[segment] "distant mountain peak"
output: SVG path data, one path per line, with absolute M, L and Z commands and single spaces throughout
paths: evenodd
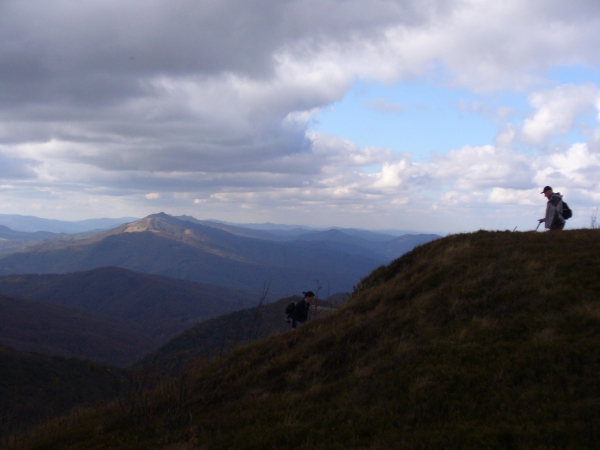
M 162 212 L 157 214 L 153 214 L 138 220 L 127 225 L 123 232 L 127 233 L 148 231 L 151 232 L 179 235 L 185 232 L 181 230 L 187 227 L 186 223 Z
M 149 232 L 154 233 L 162 237 L 184 243 L 211 253 L 217 254 L 224 256 L 223 251 L 214 249 L 206 244 L 214 240 L 210 233 L 213 229 L 204 225 L 182 220 L 164 213 L 159 213 L 150 215 L 144 218 L 128 224 L 118 232 L 125 233 L 132 233 Z M 232 233 L 224 232 L 228 234 Z
M 131 223 L 127 225 L 123 231 L 124 233 L 145 232 L 147 231 L 152 232 L 160 232 L 155 227 L 155 220 L 149 216 L 147 217 Z

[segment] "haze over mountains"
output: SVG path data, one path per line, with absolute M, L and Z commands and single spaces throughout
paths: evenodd
M 0 255 L 22 250 L 37 241 L 57 239 L 61 238 L 73 240 L 83 237 L 76 234 L 88 233 L 117 227 L 123 223 L 136 220 L 135 218 L 124 218 L 114 219 L 110 218 L 92 219 L 74 222 L 45 219 L 32 216 L 10 215 L 0 214 Z
M 439 237 L 435 235 L 404 236 L 381 242 L 347 235 L 341 231 L 308 232 L 296 239 L 276 242 L 267 236 L 246 236 L 253 233 L 219 224 L 219 228 L 202 224 L 187 217 L 184 221 L 161 212 L 83 240 L 52 240 L 29 247 L 26 251 L 11 254 L 0 259 L 0 274 L 45 273 L 68 273 L 108 266 L 116 266 L 140 272 L 241 289 L 261 290 L 268 286 L 275 297 L 296 294 L 308 289 L 316 290 L 319 284 L 331 293 L 349 291 L 365 274 L 421 243 Z
M 57 233 L 82 233 L 97 230 L 104 230 L 114 228 L 124 223 L 137 220 L 137 218 L 130 217 L 118 218 L 107 218 L 89 219 L 78 221 L 64 221 L 53 219 L 46 219 L 32 216 L 0 214 L 0 224 L 16 231 L 27 232 L 36 232 L 41 231 Z
M 4 254 L 14 252 L 23 249 L 32 243 L 44 239 L 52 239 L 60 237 L 61 235 L 45 231 L 29 232 L 16 231 L 0 224 L 0 254 Z
M 16 231 L 4 225 L 0 225 L 0 240 L 7 241 L 36 241 L 42 239 L 53 238 L 60 236 L 59 234 L 45 231 L 27 232 L 20 231 Z

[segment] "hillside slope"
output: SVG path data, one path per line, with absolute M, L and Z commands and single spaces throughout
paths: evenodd
M 41 231 L 35 232 L 28 232 L 16 231 L 9 228 L 3 225 L 0 225 L 0 239 L 5 240 L 30 241 L 34 241 L 43 239 L 54 238 L 61 236 L 55 233 Z
M 204 321 L 198 324 L 175 337 L 155 351 L 147 355 L 134 366 L 146 367 L 157 373 L 177 375 L 197 358 L 212 359 L 228 353 L 236 347 L 273 335 L 289 331 L 291 326 L 285 320 L 285 308 L 291 302 L 297 302 L 302 300 L 302 296 L 291 296 L 275 302 L 237 311 Z M 335 310 L 332 306 L 332 301 L 322 300 L 313 303 L 309 316 L 310 320 L 329 314 Z M 341 293 L 337 298 L 345 298 Z
M 116 267 L 104 267 L 88 271 L 65 274 L 27 275 L 17 275 L 0 277 L 0 294 L 23 298 L 40 302 L 56 304 L 102 314 L 118 320 L 130 322 L 150 335 L 154 341 L 155 348 L 175 335 L 205 319 L 253 305 L 258 301 L 261 293 L 203 284 L 161 276 L 144 274 Z
M 35 352 L 47 355 L 56 355 L 89 359 L 102 363 L 124 366 L 131 363 L 156 347 L 150 335 L 137 324 L 68 307 L 0 295 L 0 345 L 22 352 Z
M 15 252 L 23 249 L 35 242 L 44 239 L 52 239 L 61 237 L 61 235 L 54 233 L 40 231 L 31 233 L 16 231 L 9 228 L 3 225 L 0 225 L 0 254 Z
M 345 307 L 296 331 L 274 336 L 234 351 L 225 359 L 195 368 L 182 378 L 177 396 L 172 390 L 158 389 L 149 397 L 144 416 L 125 416 L 116 409 L 93 413 L 70 426 L 23 441 L 22 448 L 66 449 L 143 448 L 181 449 L 322 448 L 402 449 L 493 448 L 597 448 L 600 436 L 600 233 L 594 229 L 553 233 L 482 232 L 450 236 L 420 247 L 362 280 Z
M 18 353 L 11 349 L 0 347 L 0 448 L 5 443 L 6 433 L 21 429 L 53 414 L 67 413 L 74 405 L 89 405 L 97 402 L 110 400 L 118 395 L 128 383 L 129 375 L 124 369 L 103 366 L 86 361 L 56 356 L 52 357 L 29 353 Z

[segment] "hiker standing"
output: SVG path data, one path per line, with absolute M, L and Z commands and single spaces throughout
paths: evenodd
M 563 206 L 564 204 L 560 193 L 554 193 L 550 186 L 546 186 L 541 193 L 545 195 L 548 199 L 546 210 L 546 216 L 537 222 L 545 222 L 545 228 L 552 230 L 562 230 L 565 225 L 565 220 L 563 217 Z
M 299 302 L 295 306 L 294 311 L 291 317 L 292 324 L 292 328 L 296 328 L 304 323 L 308 319 L 308 315 L 310 310 L 310 306 L 315 297 L 314 293 L 312 291 L 303 292 L 305 298 Z

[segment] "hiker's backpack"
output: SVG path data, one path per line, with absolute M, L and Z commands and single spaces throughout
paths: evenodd
M 285 310 L 286 316 L 287 316 L 286 319 L 291 319 L 291 317 L 294 312 L 296 304 L 295 302 L 290 302 L 292 303 L 289 303 Z
M 572 217 L 572 211 L 569 207 L 566 202 L 563 201 L 563 206 L 562 217 L 566 220 Z

